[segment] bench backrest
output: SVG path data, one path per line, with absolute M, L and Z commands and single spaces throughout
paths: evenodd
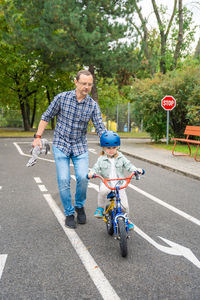
M 186 126 L 185 132 L 184 133 L 185 135 L 200 136 L 200 126 Z

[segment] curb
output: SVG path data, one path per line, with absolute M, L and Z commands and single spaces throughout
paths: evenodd
M 163 168 L 176 173 L 181 174 L 187 177 L 198 180 L 200 181 L 200 177 L 197 175 L 182 171 L 183 170 L 179 170 L 172 167 L 167 166 L 163 164 L 153 161 L 149 159 L 147 159 L 143 157 L 141 157 L 137 155 L 128 153 L 129 152 L 123 151 L 121 148 L 120 150 L 121 152 L 126 155 L 129 156 L 133 157 L 152 164 Z

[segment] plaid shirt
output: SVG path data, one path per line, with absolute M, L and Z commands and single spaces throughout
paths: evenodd
M 59 93 L 53 100 L 47 109 L 43 114 L 41 118 L 43 120 L 49 122 L 51 118 L 57 116 L 57 122 L 54 134 L 53 144 L 60 150 L 68 156 L 77 156 L 84 153 L 88 150 L 87 141 L 86 135 L 87 133 L 88 124 L 91 118 L 98 135 L 101 136 L 106 129 L 101 116 L 101 112 L 97 103 L 88 95 L 80 102 L 78 102 L 75 90 Z

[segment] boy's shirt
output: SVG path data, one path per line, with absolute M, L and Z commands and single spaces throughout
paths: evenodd
M 95 174 L 98 174 L 107 179 L 112 178 L 110 177 L 111 169 L 111 163 L 109 159 L 106 155 L 103 155 L 99 157 L 93 168 L 89 171 Z M 124 177 L 124 171 L 126 170 L 130 172 L 137 170 L 137 168 L 120 152 L 118 152 L 118 155 L 115 159 L 114 157 L 114 161 L 117 177 L 118 178 Z

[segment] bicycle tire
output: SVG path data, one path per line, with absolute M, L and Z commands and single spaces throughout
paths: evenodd
M 112 220 L 112 215 L 111 211 L 109 211 L 107 216 L 106 217 L 107 220 L 106 225 L 107 230 L 108 234 L 112 236 L 114 232 L 114 230 Z M 106 209 L 107 210 L 109 206 L 107 204 Z
M 120 250 L 122 257 L 126 257 L 128 253 L 127 241 L 127 237 L 126 226 L 124 219 L 120 218 L 118 220 L 118 232 L 119 236 Z

